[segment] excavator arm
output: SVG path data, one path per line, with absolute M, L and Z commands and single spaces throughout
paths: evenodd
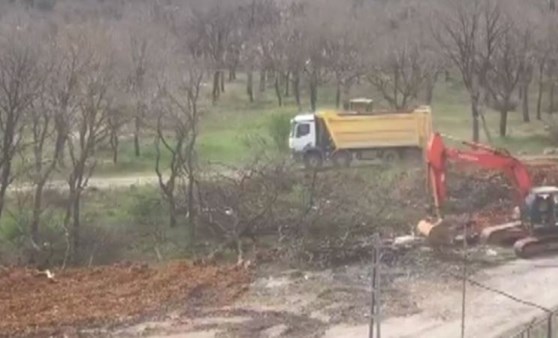
M 467 163 L 473 164 L 482 168 L 494 170 L 502 172 L 513 184 L 516 190 L 516 198 L 519 206 L 522 204 L 524 199 L 529 193 L 532 187 L 532 182 L 526 167 L 522 162 L 506 152 L 483 145 L 469 142 L 460 141 L 470 149 L 464 150 L 445 147 L 442 135 L 438 133 L 434 133 L 429 142 L 426 155 L 428 168 L 428 177 L 432 190 L 435 205 L 439 218 L 440 216 L 440 209 L 447 198 L 446 177 L 446 165 L 447 161 Z

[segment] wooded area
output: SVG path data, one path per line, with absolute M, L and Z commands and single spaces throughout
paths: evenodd
M 0 3 L 0 213 L 1 217 L 9 187 L 16 180 L 27 180 L 33 187 L 33 211 L 28 233 L 35 249 L 42 250 L 39 236 L 45 185 L 56 174 L 63 175 L 68 191 L 63 222 L 67 244 L 66 261 L 71 262 L 80 247 L 82 194 L 97 165 L 99 148 L 111 148 L 114 163 L 118 161 L 121 135 L 133 134 L 135 157 L 143 153 L 141 139 L 153 138 L 156 153 L 155 170 L 161 192 L 168 205 L 170 227 L 177 226 L 177 214 L 186 214 L 191 225 L 207 215 L 202 202 L 212 192 L 199 190 L 200 171 L 197 160 L 197 142 L 206 113 L 204 107 L 207 91 L 211 105 L 218 105 L 230 82 L 242 75 L 246 77 L 245 101 L 249 104 L 263 91 L 273 90 L 278 107 L 283 105 L 286 97 L 293 97 L 301 110 L 318 108 L 324 86 L 335 87 L 335 103 L 339 108 L 350 98 L 355 87 L 367 83 L 376 89 L 384 103 L 397 110 L 417 104 L 430 104 L 437 84 L 451 77 L 459 77 L 470 96 L 471 138 L 478 141 L 482 131 L 488 133 L 485 118 L 486 108 L 498 111 L 500 116 L 498 129 L 501 138 L 508 134 L 508 114 L 519 109 L 526 124 L 535 119 L 550 119 L 557 106 L 555 102 L 558 67 L 557 18 L 553 1 L 489 0 L 405 0 L 382 1 L 342 0 L 251 0 L 125 1 L 14 0 Z M 275 202 L 274 195 L 267 195 L 247 219 L 262 217 L 255 210 Z M 302 97 L 309 97 L 309 107 L 304 106 Z M 536 98 L 534 108 L 530 103 L 531 92 Z

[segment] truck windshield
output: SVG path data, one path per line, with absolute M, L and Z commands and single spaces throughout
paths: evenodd
M 296 138 L 308 135 L 310 131 L 310 125 L 307 123 L 300 123 L 302 124 L 298 124 L 296 130 Z

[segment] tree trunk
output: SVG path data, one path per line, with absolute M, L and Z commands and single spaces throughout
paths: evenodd
M 172 228 L 176 227 L 177 223 L 176 207 L 176 203 L 173 197 L 166 196 L 169 197 L 169 226 Z
M 260 70 L 259 90 L 260 92 L 264 92 L 266 89 L 266 71 L 262 69 L 263 70 Z
M 472 124 L 472 136 L 473 142 L 479 142 L 479 96 L 479 94 L 472 95 L 471 100 Z
M 118 131 L 113 131 L 115 132 L 111 132 L 110 138 L 110 142 L 113 154 L 113 164 L 117 164 L 118 160 L 118 150 L 119 144 Z
M 451 73 L 447 70 L 444 71 L 445 78 L 445 82 L 449 82 L 451 78 L 450 74 Z
M 74 199 L 72 202 L 72 243 L 71 262 L 76 263 L 77 261 L 77 257 L 80 247 L 80 204 L 81 192 L 75 191 Z
M 141 156 L 140 143 L 139 137 L 141 125 L 141 118 L 138 116 L 136 116 L 135 119 L 134 139 L 134 152 L 136 157 L 140 157 Z
M 301 105 L 300 86 L 300 76 L 298 72 L 295 72 L 293 75 L 293 91 L 295 98 L 296 103 L 300 110 Z
M 318 92 L 316 74 L 311 75 L 310 84 L 310 104 L 311 110 L 312 112 L 316 111 L 317 103 L 317 90 Z
M 195 244 L 196 230 L 196 217 L 198 209 L 196 209 L 195 199 L 194 195 L 195 191 L 194 190 L 196 182 L 194 173 L 192 164 L 190 162 L 189 166 L 192 166 L 188 175 L 188 221 L 190 228 L 190 242 Z
M 549 9 L 552 13 L 553 12 L 556 10 L 556 5 L 555 0 L 549 0 Z
M 428 106 L 432 104 L 433 96 L 435 86 L 438 76 L 438 72 L 431 77 L 430 76 L 426 84 L 425 102 Z
M 65 169 L 66 167 L 66 161 L 65 142 L 64 142 L 61 147 L 62 147 L 62 152 L 61 150 L 60 156 L 58 162 L 59 162 L 58 164 L 61 169 Z
M 290 93 L 290 72 L 287 72 L 285 75 L 285 80 L 284 78 L 285 84 L 285 88 L 284 95 L 285 97 L 289 97 Z
M 250 69 L 247 74 L 247 86 L 246 88 L 248 97 L 250 102 L 253 103 L 254 101 L 253 81 L 253 73 Z
M 221 93 L 225 93 L 225 75 L 224 71 L 220 71 L 219 74 L 220 72 L 220 85 Z
M 341 86 L 340 81 L 337 81 L 336 88 L 336 107 L 339 108 L 340 108 L 341 102 Z
M 544 62 L 539 63 L 538 84 L 537 103 L 536 112 L 536 116 L 537 120 L 541 120 L 542 118 L 541 114 L 542 110 L 542 99 L 544 87 Z
M 230 82 L 234 81 L 236 78 L 236 73 L 234 69 L 234 68 L 230 67 L 232 68 L 229 71 L 229 80 L 228 78 L 229 82 Z
M 400 87 L 399 85 L 400 81 L 400 74 L 399 69 L 395 68 L 393 69 L 394 73 L 394 80 L 393 93 L 393 97 L 394 107 L 392 108 L 399 109 L 398 95 Z
M 530 122 L 529 101 L 529 81 L 525 80 L 522 85 L 521 92 L 522 101 L 522 105 L 523 121 L 527 123 Z
M 217 101 L 219 97 L 220 93 L 220 73 L 219 71 L 215 71 L 213 75 L 213 82 L 212 99 L 214 105 Z
M 279 74 L 276 74 L 275 79 L 275 83 L 274 83 L 278 104 L 281 108 L 282 105 L 282 93 L 281 89 L 280 78 Z
M 11 168 L 11 161 L 8 160 L 2 167 L 2 174 L 0 186 L 0 220 L 5 206 L 6 191 L 10 182 Z M 4 157 L 8 159 L 10 158 L 8 157 Z
M 549 91 L 549 98 L 548 115 L 553 114 L 555 106 L 555 85 L 554 81 L 551 81 Z
M 508 111 L 504 109 L 500 111 L 500 115 L 499 132 L 500 137 L 505 137 L 507 134 L 507 123 Z
M 39 228 L 40 218 L 42 210 L 42 198 L 44 186 L 46 182 L 38 182 L 35 191 L 32 216 L 30 233 L 33 243 L 40 245 L 39 236 Z

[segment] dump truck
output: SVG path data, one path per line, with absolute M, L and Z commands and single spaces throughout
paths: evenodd
M 350 166 L 353 160 L 368 161 L 379 159 L 388 162 L 409 158 L 424 159 L 424 153 L 432 131 L 432 114 L 429 106 L 421 106 L 405 111 L 376 111 L 369 109 L 371 101 L 367 103 L 362 99 L 356 99 L 363 109 L 338 111 L 334 110 L 324 110 L 313 113 L 300 114 L 291 119 L 291 130 L 289 138 L 289 147 L 295 160 L 303 161 L 306 168 L 319 168 L 327 161 L 331 161 L 335 166 Z

